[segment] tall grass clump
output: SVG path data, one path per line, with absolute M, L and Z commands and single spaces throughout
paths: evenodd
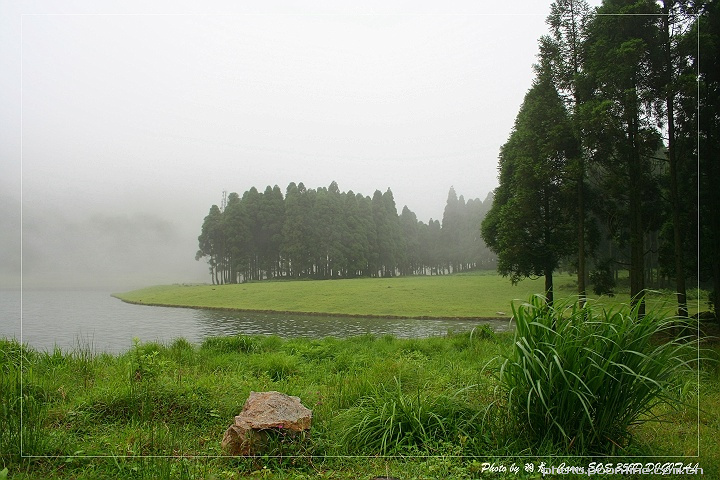
M 244 335 L 238 335 L 234 336 L 214 337 L 205 339 L 201 345 L 201 349 L 206 351 L 226 353 L 254 353 L 260 351 L 261 345 L 258 338 Z
M 569 451 L 584 453 L 615 453 L 627 446 L 631 437 L 630 427 L 653 418 L 652 409 L 661 402 L 675 405 L 678 400 L 675 395 L 691 367 L 688 362 L 693 351 L 692 344 L 684 339 L 673 339 L 668 334 L 677 324 L 677 319 L 660 317 L 652 312 L 640 316 L 637 308 L 602 309 L 596 312 L 589 303 L 582 306 L 569 300 L 549 306 L 543 296 L 533 296 L 529 302 L 512 308 L 517 325 L 513 347 L 500 368 L 499 376 L 502 385 L 507 391 L 509 409 L 520 424 L 537 442 L 550 441 Z
M 54 447 L 53 440 L 42 428 L 47 412 L 47 404 L 54 395 L 47 386 L 47 379 L 34 371 L 38 361 L 38 353 L 14 340 L 0 339 L 0 461 L 4 455 L 45 455 Z
M 0 339 L 0 455 L 19 454 L 20 450 L 20 364 L 20 356 L 25 354 L 25 350 L 17 341 Z
M 348 453 L 395 455 L 411 451 L 429 453 L 440 445 L 450 442 L 462 444 L 475 437 L 481 427 L 483 412 L 470 407 L 453 396 L 432 394 L 425 388 L 419 387 L 407 392 L 403 388 L 400 380 L 394 377 L 394 383 L 388 387 L 383 384 L 376 386 L 372 394 L 361 398 L 358 404 L 340 413 L 338 420 L 342 434 L 339 439 L 340 449 Z

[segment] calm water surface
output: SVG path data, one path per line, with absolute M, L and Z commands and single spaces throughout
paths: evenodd
M 144 342 L 153 341 L 168 343 L 177 338 L 182 337 L 193 343 L 199 343 L 207 337 L 243 334 L 277 335 L 283 337 L 301 337 L 320 338 L 329 336 L 342 337 L 366 334 L 381 335 L 390 334 L 398 337 L 415 338 L 446 335 L 448 331 L 466 331 L 483 324 L 488 324 L 498 332 L 511 328 L 509 321 L 485 321 L 324 317 L 286 314 L 263 314 L 132 305 L 111 297 L 108 291 L 46 290 L 26 290 L 0 290 L 0 337 L 17 338 L 39 350 L 52 350 L 56 345 L 64 350 L 90 344 L 95 351 L 122 352 L 131 348 L 134 336 Z

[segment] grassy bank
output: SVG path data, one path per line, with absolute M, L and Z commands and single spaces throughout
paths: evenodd
M 151 287 L 114 295 L 124 301 L 141 304 L 245 310 L 390 317 L 395 316 L 444 318 L 497 318 L 500 312 L 509 312 L 510 302 L 515 299 L 526 299 L 532 294 L 542 292 L 544 288 L 544 279 L 524 280 L 514 287 L 509 280 L 491 272 L 462 275 L 388 278 L 384 279 L 368 278 L 316 281 L 274 281 L 229 285 L 172 285 Z M 555 276 L 556 297 L 566 297 L 576 293 L 575 278 L 566 274 Z M 621 290 L 615 297 L 598 297 L 597 301 L 607 305 L 613 305 L 629 301 L 628 293 Z M 649 301 L 656 309 L 665 301 L 673 310 L 673 297 L 670 293 L 649 296 Z M 698 307 L 698 302 L 691 298 L 690 307 L 695 312 Z M 700 308 L 706 307 L 701 301 Z
M 524 464 L 588 466 L 590 462 L 668 462 L 699 463 L 708 479 L 720 477 L 720 454 L 715 440 L 720 436 L 720 382 L 716 363 L 706 362 L 683 377 L 679 394 L 685 403 L 676 410 L 660 404 L 648 416 L 664 420 L 632 426 L 630 441 L 620 449 L 623 458 L 575 458 L 572 446 L 532 443 L 517 416 L 513 416 L 495 374 L 501 356 L 511 352 L 514 337 L 484 329 L 427 340 L 364 336 L 346 339 L 281 339 L 277 337 L 229 337 L 209 339 L 197 347 L 180 338 L 169 345 L 139 344 L 122 355 L 96 354 L 87 344 L 70 351 L 37 352 L 8 340 L 0 341 L 0 416 L 0 478 L 5 467 L 10 478 L 24 479 L 173 478 L 368 479 L 381 474 L 401 479 L 462 478 L 541 478 L 524 470 Z M 248 459 L 221 457 L 220 439 L 251 391 L 276 390 L 299 397 L 314 413 L 310 438 L 301 444 L 279 435 L 267 456 Z M 519 473 L 483 472 L 484 461 L 508 468 L 514 463 L 520 467 Z M 716 345 L 710 355 L 717 356 L 720 350 Z

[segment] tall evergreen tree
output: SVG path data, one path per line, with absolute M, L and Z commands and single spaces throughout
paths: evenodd
M 448 269 L 455 272 L 459 271 L 461 254 L 460 253 L 461 207 L 459 199 L 454 188 L 451 186 L 443 213 L 442 224 L 443 247 L 444 249 L 443 256 L 448 260 Z
M 403 207 L 400 217 L 400 222 L 403 236 L 405 241 L 406 251 L 400 266 L 400 273 L 403 275 L 411 275 L 416 274 L 420 271 L 421 259 L 419 228 L 417 217 L 407 206 Z
M 613 181 L 616 185 L 622 182 L 625 186 L 630 254 L 630 286 L 631 302 L 639 305 L 640 314 L 644 313 L 645 267 L 645 240 L 646 226 L 643 216 L 644 207 L 649 197 L 651 166 L 650 158 L 658 151 L 659 139 L 652 121 L 653 84 L 655 61 L 658 49 L 658 34 L 656 24 L 658 8 L 651 0 L 605 0 L 588 26 L 588 46 L 585 66 L 591 97 L 583 106 L 587 139 L 593 140 L 591 147 L 596 160 L 604 165 L 606 174 L 616 176 Z
M 441 224 L 439 220 L 434 220 L 431 218 L 426 227 L 421 230 L 421 243 L 423 252 L 423 262 L 431 275 L 438 275 L 444 273 L 444 268 L 443 264 L 446 263 L 442 258 L 443 246 Z
M 367 245 L 367 260 L 362 275 L 367 276 L 376 276 L 380 266 L 377 228 L 374 213 L 373 203 L 370 197 L 357 193 L 356 196 L 358 207 L 359 217 L 362 227 L 362 229 L 365 233 L 365 242 L 362 242 Z
M 389 188 L 384 194 L 377 190 L 375 192 L 372 199 L 372 209 L 375 225 L 377 238 L 378 270 L 380 276 L 386 277 L 395 276 L 397 267 L 401 262 L 404 251 L 404 246 L 402 243 L 401 230 L 393 195 Z
M 233 192 L 228 195 L 227 204 L 223 210 L 222 229 L 227 249 L 227 259 L 225 271 L 224 283 L 238 283 L 241 277 L 247 277 L 249 268 L 251 264 L 253 247 L 252 228 L 247 204 L 241 199 L 237 193 Z
M 346 250 L 343 244 L 343 238 L 347 236 L 346 232 L 347 228 L 346 218 L 344 214 L 344 204 L 337 183 L 333 181 L 328 189 L 318 189 L 315 204 L 315 215 L 314 219 L 316 237 L 318 242 L 317 247 L 319 251 L 318 262 L 320 269 L 319 276 L 323 278 L 337 277 L 342 271 L 346 270 L 347 264 Z
M 550 36 L 543 37 L 540 42 L 541 62 L 550 70 L 555 87 L 566 102 L 571 113 L 574 135 L 578 144 L 582 147 L 582 135 L 577 112 L 583 100 L 579 85 L 583 71 L 583 46 L 587 37 L 587 25 L 591 12 L 588 3 L 584 0 L 556 0 L 551 6 L 551 12 L 547 19 L 550 30 Z M 577 271 L 578 293 L 581 303 L 586 296 L 587 264 L 586 259 L 587 251 L 586 240 L 587 232 L 586 223 L 587 217 L 586 156 L 585 149 L 579 148 L 576 157 L 571 159 L 571 167 L 576 184 L 577 260 Z
M 346 218 L 346 228 L 343 233 L 342 244 L 346 261 L 346 270 L 343 276 L 352 277 L 363 275 L 367 269 L 370 252 L 370 247 L 368 229 L 371 229 L 371 217 L 365 218 L 362 214 L 360 203 L 365 199 L 360 195 L 356 196 L 352 191 L 348 191 L 344 196 L 344 204 L 343 213 Z
M 699 117 L 697 122 L 699 150 L 699 155 L 700 235 L 700 278 L 709 280 L 713 287 L 710 298 L 716 317 L 719 321 L 718 308 L 720 304 L 720 187 L 720 111 L 720 2 L 711 0 L 697 1 L 699 10 L 694 32 L 698 34 L 700 40 L 699 51 L 694 65 L 699 73 Z
M 319 255 L 317 248 L 318 233 L 315 227 L 316 223 L 315 216 L 315 190 L 307 189 L 301 181 L 298 185 L 291 183 L 288 187 L 286 193 L 285 221 L 282 230 L 281 252 L 288 271 L 288 276 L 295 278 L 308 277 L 315 275 L 316 271 L 316 261 Z
M 207 257 L 213 282 L 220 284 L 272 278 L 283 276 L 290 278 L 346 278 L 360 276 L 384 276 L 447 273 L 449 264 L 456 270 L 472 268 L 481 263 L 479 253 L 485 246 L 477 243 L 477 229 L 485 210 L 482 202 L 476 199 L 465 203 L 464 198 L 456 196 L 453 235 L 458 238 L 452 260 L 444 248 L 448 237 L 436 220 L 424 225 L 406 205 L 399 216 L 393 194 L 389 187 L 384 194 L 377 190 L 372 198 L 351 192 L 342 193 L 335 181 L 328 188 L 308 189 L 302 184 L 289 183 L 284 199 L 279 187 L 267 187 L 262 194 L 253 186 L 241 196 L 233 192 L 223 200 L 223 208 L 214 205 L 203 222 L 196 259 Z
M 222 213 L 220 209 L 217 205 L 212 205 L 208 214 L 205 218 L 202 225 L 201 234 L 198 238 L 199 248 L 194 259 L 199 260 L 204 257 L 208 257 L 208 261 L 212 283 L 215 284 L 220 284 L 220 270 L 224 253 L 224 234 L 222 230 Z
M 279 275 L 281 268 L 281 256 L 280 252 L 282 237 L 282 231 L 285 219 L 285 202 L 281 191 L 278 186 L 271 187 L 267 186 L 260 200 L 258 218 L 259 224 L 259 230 L 258 247 L 260 259 L 260 268 L 265 272 L 267 277 L 271 278 Z
M 569 159 L 577 155 L 577 146 L 572 133 L 572 127 L 564 104 L 553 85 L 549 72 L 545 70 L 541 72 L 526 95 L 515 122 L 514 128 L 506 144 L 501 148 L 499 185 L 495 191 L 495 200 L 482 225 L 482 234 L 486 243 L 498 256 L 498 271 L 515 283 L 525 277 L 544 276 L 546 293 L 549 302 L 553 302 L 553 274 L 560 262 L 574 247 L 572 216 L 568 210 L 568 173 Z
M 686 45 L 688 38 L 687 34 L 692 25 L 692 16 L 684 3 L 674 0 L 662 0 L 662 14 L 659 18 L 661 57 L 659 64 L 658 98 L 663 100 L 657 104 L 660 108 L 659 121 L 664 124 L 667 136 L 668 181 L 670 214 L 664 230 L 673 230 L 668 242 L 672 247 L 672 267 L 670 271 L 675 280 L 679 317 L 687 317 L 686 265 L 685 252 L 688 246 L 688 239 L 685 232 L 697 230 L 695 220 L 686 216 L 692 212 L 697 216 L 696 196 L 683 191 L 683 184 L 696 186 L 693 190 L 697 192 L 697 175 L 687 167 L 692 161 L 694 149 L 688 148 L 689 142 L 697 139 L 697 131 L 687 130 L 689 118 L 695 116 L 682 107 L 688 103 L 697 105 L 695 100 L 696 92 L 690 92 L 687 87 L 696 88 L 696 74 L 690 71 L 692 57 L 697 50 L 697 43 L 693 40 L 694 48 L 688 50 Z

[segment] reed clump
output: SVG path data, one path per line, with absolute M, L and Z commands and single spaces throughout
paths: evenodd
M 536 295 L 529 302 L 513 306 L 513 314 L 517 325 L 513 347 L 506 355 L 499 372 L 500 385 L 507 391 L 509 409 L 523 431 L 539 443 L 548 441 L 561 445 L 567 452 L 588 453 L 619 453 L 630 443 L 632 427 L 653 418 L 653 411 L 660 404 L 675 406 L 682 400 L 677 394 L 692 376 L 693 361 L 697 356 L 697 347 L 689 337 L 676 338 L 672 335 L 681 320 L 660 316 L 651 311 L 641 316 L 637 307 L 604 308 L 588 303 L 581 305 L 572 299 L 549 305 L 544 297 Z

